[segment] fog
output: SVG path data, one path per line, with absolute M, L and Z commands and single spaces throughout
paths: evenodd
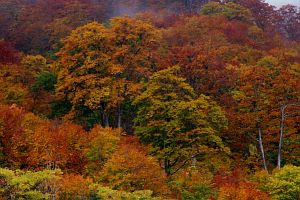
M 290 4 L 295 5 L 300 7 L 300 0 L 266 0 L 267 3 L 274 5 L 277 7 L 281 7 L 283 5 Z

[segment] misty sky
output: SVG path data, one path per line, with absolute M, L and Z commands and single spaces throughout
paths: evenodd
M 300 6 L 300 0 L 266 0 L 267 3 L 268 1 L 268 3 L 276 6 L 279 7 L 283 5 L 290 4 L 298 6 Z

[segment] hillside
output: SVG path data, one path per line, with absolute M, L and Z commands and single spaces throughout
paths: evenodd
M 270 199 L 291 200 L 300 199 L 300 9 L 292 4 L 276 8 L 261 0 L 232 0 L 220 1 L 198 0 L 111 0 L 0 0 L 0 197 L 7 200 L 22 199 L 131 199 L 242 200 L 266 200 Z

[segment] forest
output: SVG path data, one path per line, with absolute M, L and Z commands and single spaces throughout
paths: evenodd
M 300 200 L 300 7 L 288 4 L 278 8 L 260 0 L 32 0 L 0 0 L 0 199 L 9 200 L 227 200 Z

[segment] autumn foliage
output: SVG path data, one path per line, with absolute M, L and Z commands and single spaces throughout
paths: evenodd
M 130 137 L 125 137 L 121 142 L 118 148 L 105 165 L 102 173 L 102 178 L 105 184 L 106 184 L 114 189 L 118 189 L 127 191 L 146 190 L 152 190 L 156 194 L 168 194 L 168 188 L 166 184 L 166 175 L 160 167 L 157 161 L 154 157 L 149 157 L 144 149 L 136 138 Z
M 225 174 L 221 172 L 219 173 L 221 174 L 216 175 L 214 179 L 215 184 L 220 188 L 219 190 L 219 194 L 218 199 L 223 200 L 231 199 L 234 200 L 267 200 L 271 199 L 269 195 L 266 193 L 258 189 L 258 185 L 256 183 L 252 182 L 246 180 L 245 174 L 239 169 L 235 169 L 231 174 Z
M 300 12 L 297 6 L 287 5 L 277 8 L 262 0 L 172 0 L 0 0 L 0 199 L 140 199 L 150 200 L 155 199 L 236 200 L 299 199 L 300 131 Z

